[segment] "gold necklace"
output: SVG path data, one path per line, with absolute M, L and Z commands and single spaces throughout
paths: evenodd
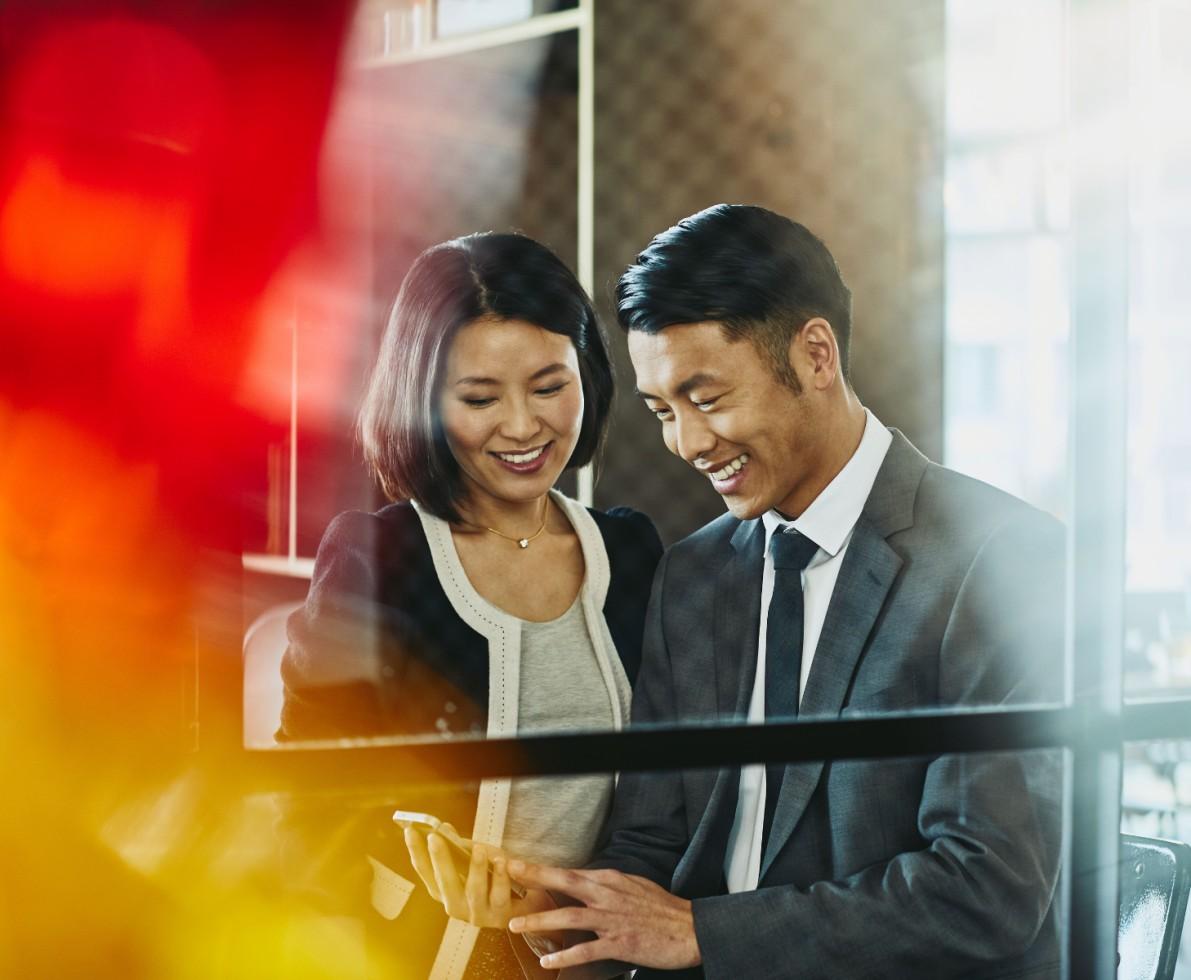
M 495 534 L 507 540 L 516 542 L 521 549 L 527 549 L 530 543 L 540 535 L 542 534 L 545 529 L 548 517 L 548 498 L 544 498 L 543 518 L 542 523 L 538 530 L 528 537 L 516 537 L 510 536 L 494 528 L 488 526 L 484 526 L 485 530 Z

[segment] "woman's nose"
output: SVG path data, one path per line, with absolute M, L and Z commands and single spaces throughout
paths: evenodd
M 540 419 L 525 399 L 514 399 L 509 402 L 508 408 L 503 417 L 500 431 L 503 436 L 509 440 L 524 443 L 533 438 L 541 429 Z

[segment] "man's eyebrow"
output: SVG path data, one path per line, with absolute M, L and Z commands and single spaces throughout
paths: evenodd
M 455 380 L 454 385 L 494 385 L 500 383 L 497 379 L 477 376 L 468 376 Z M 560 362 L 556 362 L 543 367 L 532 374 L 528 380 L 534 381 L 552 373 L 562 370 L 566 370 L 566 365 Z
M 675 393 L 678 397 L 684 396 L 697 387 L 717 383 L 717 379 L 712 374 L 701 372 L 693 375 L 686 379 L 676 388 Z M 660 397 L 643 391 L 638 388 L 634 388 L 639 397 L 646 399 L 662 400 Z

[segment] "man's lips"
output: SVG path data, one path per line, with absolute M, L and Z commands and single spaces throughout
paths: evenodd
M 722 494 L 728 494 L 736 491 L 744 479 L 747 472 L 747 465 L 750 458 L 748 453 L 742 453 L 737 456 L 718 464 L 713 464 L 701 470 L 711 481 L 715 490 Z
M 729 480 L 733 474 L 742 470 L 749 460 L 749 453 L 742 453 L 737 456 L 720 463 L 708 465 L 699 469 L 714 482 Z

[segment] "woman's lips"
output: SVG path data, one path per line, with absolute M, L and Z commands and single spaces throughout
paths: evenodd
M 521 452 L 491 453 L 494 459 L 503 467 L 511 472 L 522 475 L 526 475 L 535 473 L 542 469 L 550 455 L 553 445 L 552 441 L 541 447 Z

